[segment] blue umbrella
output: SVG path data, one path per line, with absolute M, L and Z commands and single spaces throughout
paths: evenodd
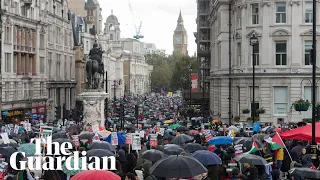
M 235 141 L 230 137 L 228 136 L 218 136 L 214 137 L 208 141 L 208 144 L 211 145 L 220 145 L 231 144 Z
M 205 166 L 209 165 L 222 164 L 222 162 L 219 156 L 213 152 L 206 150 L 199 150 L 195 152 L 192 155 L 193 157 L 199 161 Z
M 120 145 L 125 144 L 126 140 L 126 138 L 119 133 L 117 132 L 118 145 Z M 111 133 L 106 139 L 106 142 L 113 143 L 111 141 L 112 137 Z

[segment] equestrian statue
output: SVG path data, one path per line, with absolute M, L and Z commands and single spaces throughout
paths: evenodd
M 104 65 L 102 57 L 103 52 L 101 46 L 100 47 L 96 41 L 93 45 L 93 47 L 90 51 L 89 53 L 89 57 L 86 60 L 86 75 L 89 89 L 96 89 L 103 88 L 103 83 L 104 69 Z

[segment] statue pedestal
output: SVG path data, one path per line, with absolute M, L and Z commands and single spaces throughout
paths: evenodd
M 79 95 L 78 94 L 79 99 L 83 101 L 83 116 L 84 130 L 87 131 L 96 125 L 104 127 L 104 123 L 105 119 L 104 114 L 104 109 L 105 99 L 107 98 L 108 94 L 108 93 L 103 92 L 103 89 L 86 89 L 84 92 Z

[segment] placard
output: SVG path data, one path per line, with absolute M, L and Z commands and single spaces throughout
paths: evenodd
M 74 135 L 72 136 L 73 142 L 74 142 L 76 146 L 80 146 L 79 138 L 78 135 Z
M 158 134 L 150 134 L 150 138 L 149 143 L 150 141 L 150 146 L 155 146 L 153 147 L 158 146 L 157 135 Z
M 4 132 L 6 133 L 1 133 L 2 141 L 3 139 L 4 144 L 10 144 L 10 139 L 9 141 L 8 133 Z
M 131 133 L 127 133 L 126 136 L 126 144 L 132 144 L 132 134 Z
M 111 135 L 111 143 L 113 146 L 117 146 L 118 144 L 118 139 L 117 132 L 112 132 Z
M 142 130 L 138 133 L 140 134 L 140 138 L 144 138 L 145 136 L 145 131 Z
M 165 128 L 160 128 L 159 134 L 162 136 L 164 136 Z
M 14 127 L 14 133 L 17 134 L 18 134 L 19 130 L 19 126 L 16 124 Z
M 93 142 L 97 141 L 101 141 L 99 140 L 99 136 L 96 132 L 95 135 L 93 138 Z
M 132 150 L 141 150 L 141 143 L 140 134 L 136 134 L 136 132 L 133 136 L 132 145 Z

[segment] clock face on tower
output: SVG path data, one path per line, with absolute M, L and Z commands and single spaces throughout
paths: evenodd
M 176 42 L 179 43 L 181 42 L 181 38 L 180 37 L 176 37 Z

